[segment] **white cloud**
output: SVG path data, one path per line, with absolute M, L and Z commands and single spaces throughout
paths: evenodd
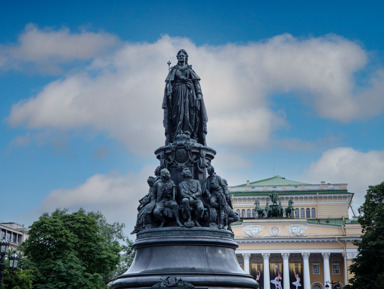
M 370 87 L 359 87 L 354 80 L 354 73 L 364 68 L 367 63 L 367 53 L 355 43 L 334 35 L 316 38 L 298 39 L 287 34 L 275 37 L 263 42 L 243 45 L 204 46 L 198 47 L 188 39 L 165 36 L 154 43 L 127 43 L 113 53 L 102 57 L 96 57 L 92 64 L 80 71 L 48 84 L 43 90 L 34 97 L 14 105 L 8 120 L 12 126 L 25 126 L 32 129 L 50 128 L 68 130 L 76 128 L 89 127 L 108 133 L 110 137 L 124 143 L 131 151 L 148 154 L 164 142 L 161 105 L 164 82 L 167 72 L 166 62 L 171 59 L 175 64 L 175 55 L 178 49 L 185 48 L 189 54 L 189 60 L 200 77 L 209 118 L 207 142 L 211 146 L 223 145 L 249 150 L 256 147 L 264 147 L 269 146 L 272 132 L 285 123 L 284 116 L 270 108 L 268 97 L 275 92 L 292 92 L 314 108 L 320 116 L 340 121 L 348 121 L 353 119 L 371 116 L 382 112 L 384 105 L 384 98 L 379 97 L 384 84 L 384 74 L 379 70 L 372 78 Z M 71 37 L 67 30 L 64 34 Z
M 323 180 L 330 183 L 347 183 L 349 191 L 355 193 L 353 205 L 358 208 L 364 201 L 364 197 L 367 190 L 370 185 L 376 185 L 384 181 L 384 151 L 380 151 L 360 152 L 348 147 L 342 147 L 340 148 L 331 149 L 323 153 L 319 160 L 311 164 L 311 165 L 303 178 L 309 182 L 318 183 Z
M 30 144 L 31 140 L 31 137 L 29 132 L 28 132 L 24 135 L 18 136 L 14 138 L 11 142 L 9 147 L 10 149 L 14 147 L 24 147 Z
M 71 33 L 66 27 L 59 30 L 47 29 L 39 29 L 35 24 L 28 24 L 25 29 L 18 38 L 18 42 L 15 44 L 4 45 L 0 46 L 0 69 L 25 69 L 27 64 L 32 64 L 35 70 L 51 73 L 57 73 L 60 69 L 60 64 L 77 60 L 88 60 L 106 53 L 117 46 L 120 42 L 116 36 L 103 32 L 98 33 L 83 31 L 79 33 Z
M 52 191 L 42 202 L 39 211 L 42 212 L 50 212 L 58 208 L 66 208 L 72 211 L 82 208 L 88 211 L 101 211 L 111 223 L 117 221 L 127 224 L 127 231 L 132 230 L 136 220 L 138 200 L 148 193 L 148 186 L 146 182 L 148 176 L 153 174 L 153 168 L 147 167 L 137 173 L 129 173 L 125 175 L 121 175 L 116 173 L 112 173 L 107 175 L 97 174 L 90 177 L 82 184 L 73 188 L 57 189 Z

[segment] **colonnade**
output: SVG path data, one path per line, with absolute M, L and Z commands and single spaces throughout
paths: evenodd
M 242 250 L 240 250 L 235 253 L 242 256 L 244 261 L 244 271 L 248 274 L 250 274 L 250 259 L 253 254 L 261 255 L 263 260 L 263 276 L 264 281 L 263 288 L 266 289 L 272 289 L 271 286 L 274 288 L 271 284 L 270 275 L 270 258 L 271 254 L 280 254 L 283 261 L 283 265 L 282 286 L 283 289 L 289 289 L 292 282 L 297 280 L 290 280 L 289 269 L 289 258 L 292 253 L 300 254 L 302 257 L 303 270 L 302 289 L 312 289 L 311 275 L 311 271 L 310 264 L 309 260 L 311 253 L 321 253 L 322 257 L 323 267 L 323 287 L 327 282 L 332 281 L 330 271 L 330 253 L 338 253 L 342 254 L 344 261 L 345 259 L 344 252 L 339 250 L 325 251 L 301 251 L 287 252 L 289 251 L 279 252 L 272 251 L 266 252 L 259 251 L 249 252 L 241 252 Z M 345 273 L 344 282 L 345 285 L 347 281 L 347 277 Z M 347 272 L 347 268 L 344 268 L 343 272 Z M 245 251 L 249 251 L 251 250 L 243 250 Z M 342 263 L 344 266 L 345 262 Z

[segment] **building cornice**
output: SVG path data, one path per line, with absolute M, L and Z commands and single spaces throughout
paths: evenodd
M 235 241 L 239 244 L 244 244 L 277 243 L 340 243 L 338 242 L 345 243 L 351 243 L 355 241 L 360 241 L 362 237 L 319 237 L 315 238 L 311 237 L 282 237 L 284 238 L 278 237 L 267 238 L 235 238 Z

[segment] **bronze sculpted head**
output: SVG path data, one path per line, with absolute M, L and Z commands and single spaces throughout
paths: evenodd
M 183 55 L 184 53 L 185 59 L 185 64 L 189 65 L 188 64 L 188 52 L 187 54 L 186 50 L 182 49 L 180 49 L 177 54 L 176 56 L 179 61 L 179 58 L 182 53 Z

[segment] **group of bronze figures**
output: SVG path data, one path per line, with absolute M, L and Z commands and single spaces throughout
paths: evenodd
M 165 87 L 162 107 L 164 111 L 165 146 L 158 149 L 155 153 L 160 162 L 160 166 L 155 171 L 156 177 L 148 177 L 149 193 L 140 200 L 137 221 L 133 234 L 148 228 L 155 228 L 167 226 L 177 226 L 190 228 L 195 227 L 216 227 L 220 229 L 230 229 L 230 224 L 239 220 L 239 216 L 233 209 L 230 194 L 228 190 L 226 181 L 216 174 L 210 163 L 214 156 L 215 152 L 206 146 L 207 122 L 208 120 L 200 84 L 200 78 L 188 63 L 188 53 L 182 48 L 177 54 L 177 64 L 169 69 Z
M 285 213 L 285 217 L 289 218 L 293 218 L 294 213 L 293 202 L 291 199 L 288 202 L 288 207 L 284 209 L 279 198 L 277 193 L 273 193 L 269 196 L 271 200 L 271 204 L 270 206 L 268 200 L 264 209 L 260 207 L 260 203 L 257 199 L 255 202 L 255 213 L 257 214 L 257 218 L 282 218 L 284 215 L 284 211 Z
M 177 54 L 177 64 L 169 68 L 168 74 L 165 81 L 165 88 L 162 107 L 164 111 L 165 145 L 154 152 L 161 163 L 155 172 L 155 177 L 148 177 L 149 192 L 139 202 L 137 221 L 136 225 L 132 233 L 137 233 L 149 228 L 176 226 L 191 228 L 200 226 L 231 230 L 230 224 L 239 220 L 239 216 L 233 209 L 231 198 L 226 180 L 217 175 L 211 165 L 211 161 L 214 157 L 216 151 L 206 146 L 207 123 L 208 119 L 200 85 L 200 78 L 188 63 L 188 53 L 182 48 Z M 265 209 L 260 208 L 260 204 L 257 200 L 255 209 L 259 218 L 282 217 L 284 212 L 277 194 L 271 194 L 271 205 L 267 204 Z M 293 216 L 292 200 L 285 210 L 285 214 L 288 218 Z
M 159 167 L 155 171 L 156 177 L 148 177 L 149 193 L 139 201 L 137 223 L 132 233 L 137 233 L 145 229 L 166 226 L 177 226 L 191 228 L 196 226 L 213 227 L 231 230 L 230 223 L 240 220 L 238 214 L 233 209 L 231 199 L 226 180 L 217 175 L 211 165 L 207 167 L 208 176 L 205 183 L 202 187 L 199 181 L 192 178 L 192 174 L 189 168 L 185 167 L 181 173 L 183 180 L 176 186 L 168 169 Z

